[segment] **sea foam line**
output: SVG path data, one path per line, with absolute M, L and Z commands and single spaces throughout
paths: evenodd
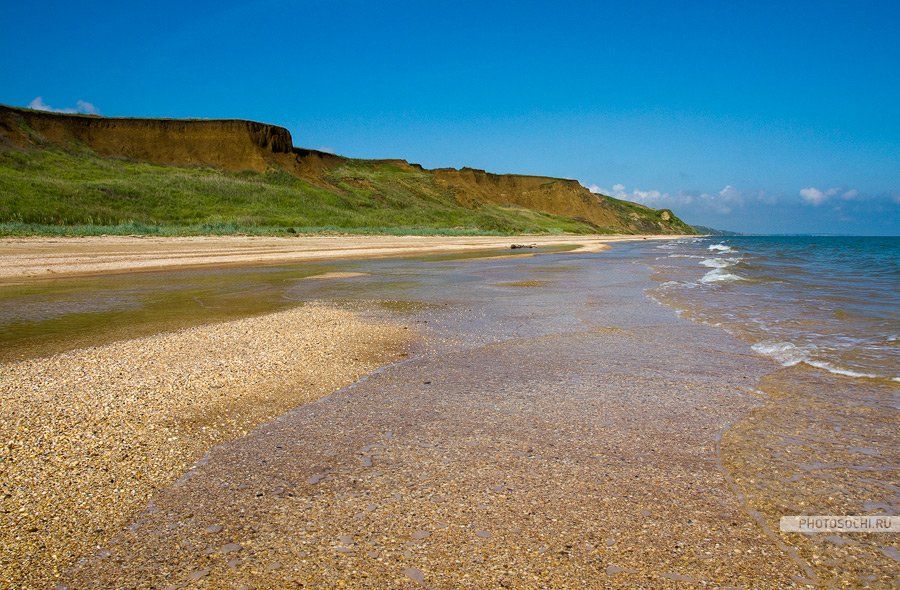
M 739 258 L 707 258 L 698 263 L 701 265 L 710 268 L 718 268 L 716 269 L 726 268 L 735 265 L 742 260 Z
M 768 341 L 756 343 L 751 347 L 754 351 L 774 359 L 787 368 L 802 363 L 839 375 L 857 378 L 881 378 L 880 375 L 859 372 L 839 367 L 831 363 L 812 359 L 807 348 L 799 347 L 789 342 L 777 342 Z
M 701 283 L 709 284 L 710 283 L 740 281 L 745 279 L 744 278 L 736 274 L 726 272 L 721 268 L 716 268 L 706 273 L 700 280 Z

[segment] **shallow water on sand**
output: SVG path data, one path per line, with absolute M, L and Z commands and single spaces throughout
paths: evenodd
M 436 588 L 667 587 L 690 583 L 711 587 L 786 588 L 815 582 L 891 587 L 897 548 L 882 536 L 851 536 L 846 542 L 777 533 L 777 518 L 783 514 L 878 511 L 896 501 L 897 426 L 883 383 L 848 405 L 845 401 L 855 387 L 847 376 L 829 374 L 827 388 L 805 363 L 781 369 L 723 330 L 681 318 L 646 297 L 657 260 L 668 255 L 653 243 L 618 244 L 603 254 L 550 254 L 529 258 L 470 260 L 374 260 L 325 266 L 221 271 L 208 280 L 233 287 L 211 289 L 215 294 L 252 292 L 263 307 L 320 299 L 332 302 L 375 301 L 425 332 L 424 344 L 408 361 L 387 367 L 352 387 L 296 409 L 242 439 L 214 448 L 195 469 L 158 495 L 151 506 L 95 555 L 86 557 L 67 577 L 70 588 L 186 585 L 196 581 L 214 587 L 412 587 L 414 583 Z M 342 273 L 313 281 L 305 277 L 323 272 Z
M 649 284 L 645 245 L 626 245 L 602 254 L 549 255 L 531 258 L 431 262 L 369 261 L 354 269 L 365 273 L 347 281 L 301 281 L 285 292 L 288 297 L 417 301 L 404 320 L 421 327 L 427 337 L 408 361 L 386 368 L 351 388 L 296 409 L 238 441 L 215 448 L 199 467 L 167 491 L 99 556 L 72 571 L 71 587 L 131 585 L 134 579 L 161 586 L 202 579 L 214 586 L 283 587 L 301 582 L 309 587 L 404 588 L 420 582 L 432 588 L 657 587 L 682 581 L 751 585 L 758 578 L 789 584 L 798 566 L 743 510 L 716 461 L 716 434 L 758 402 L 745 391 L 766 364 L 725 333 L 682 320 L 642 295 Z
M 278 311 L 317 297 L 332 299 L 340 297 L 390 299 L 416 287 L 417 281 L 403 278 L 452 266 L 460 261 L 500 256 L 522 256 L 522 251 L 490 249 L 401 259 L 404 271 L 394 270 L 398 261 L 370 262 L 335 261 L 259 267 L 204 268 L 32 281 L 23 283 L 0 283 L 0 362 L 40 356 L 207 323 Z M 529 249 L 528 254 L 553 252 L 568 249 L 564 246 Z M 383 267 L 386 273 L 374 277 L 359 273 L 362 267 L 378 272 Z M 311 277 L 324 277 L 317 283 L 307 281 Z
M 652 294 L 697 319 L 725 328 L 751 343 L 754 349 L 787 367 L 802 363 L 836 374 L 851 377 L 900 381 L 900 238 L 881 237 L 738 237 L 686 239 L 659 245 L 656 265 L 660 284 Z
M 725 329 L 750 344 L 752 349 L 782 367 L 761 380 L 757 387 L 768 400 L 725 434 L 722 441 L 723 461 L 753 509 L 759 511 L 775 531 L 780 516 L 812 514 L 847 515 L 896 515 L 900 509 L 900 436 L 898 352 L 900 286 L 900 238 L 729 237 L 679 240 L 658 246 L 655 264 L 657 286 L 648 291 L 655 299 L 677 309 L 685 317 Z M 890 587 L 866 569 L 874 562 L 896 567 L 898 545 L 893 534 L 803 535 L 783 535 L 818 570 L 820 581 L 844 586 Z

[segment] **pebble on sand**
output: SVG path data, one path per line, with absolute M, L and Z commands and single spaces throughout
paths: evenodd
M 410 567 L 404 570 L 404 574 L 410 579 L 415 582 L 419 584 L 424 584 L 425 576 L 423 572 L 419 569 Z

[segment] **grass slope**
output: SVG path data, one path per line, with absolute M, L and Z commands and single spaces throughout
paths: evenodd
M 75 152 L 52 149 L 28 150 L 0 149 L 0 235 L 79 235 L 124 234 L 183 235 L 202 234 L 278 234 L 331 231 L 352 233 L 459 234 L 569 233 L 614 233 L 579 221 L 525 209 L 486 205 L 471 209 L 462 206 L 427 173 L 386 162 L 351 160 L 329 171 L 322 186 L 282 173 L 230 173 L 208 168 L 180 168 L 96 157 L 91 151 Z

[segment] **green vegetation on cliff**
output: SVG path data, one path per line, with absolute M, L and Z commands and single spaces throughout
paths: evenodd
M 288 130 L 260 123 L 232 120 L 115 119 L 54 114 L 0 106 L 0 235 L 197 234 L 284 234 L 318 232 L 414 234 L 629 233 L 695 233 L 670 212 L 591 193 L 574 180 L 492 173 L 467 168 L 428 170 L 402 160 L 358 160 L 292 147 Z
M 247 233 L 264 234 L 319 231 L 402 233 L 590 233 L 598 230 L 587 224 L 525 209 L 487 205 L 474 209 L 462 207 L 436 185 L 431 176 L 414 168 L 401 168 L 390 163 L 347 160 L 345 164 L 330 171 L 328 180 L 341 191 L 326 189 L 283 172 L 225 172 L 209 168 L 181 168 L 99 158 L 88 153 L 74 154 L 56 150 L 22 151 L 0 151 L 0 232 L 7 234 L 186 234 Z

